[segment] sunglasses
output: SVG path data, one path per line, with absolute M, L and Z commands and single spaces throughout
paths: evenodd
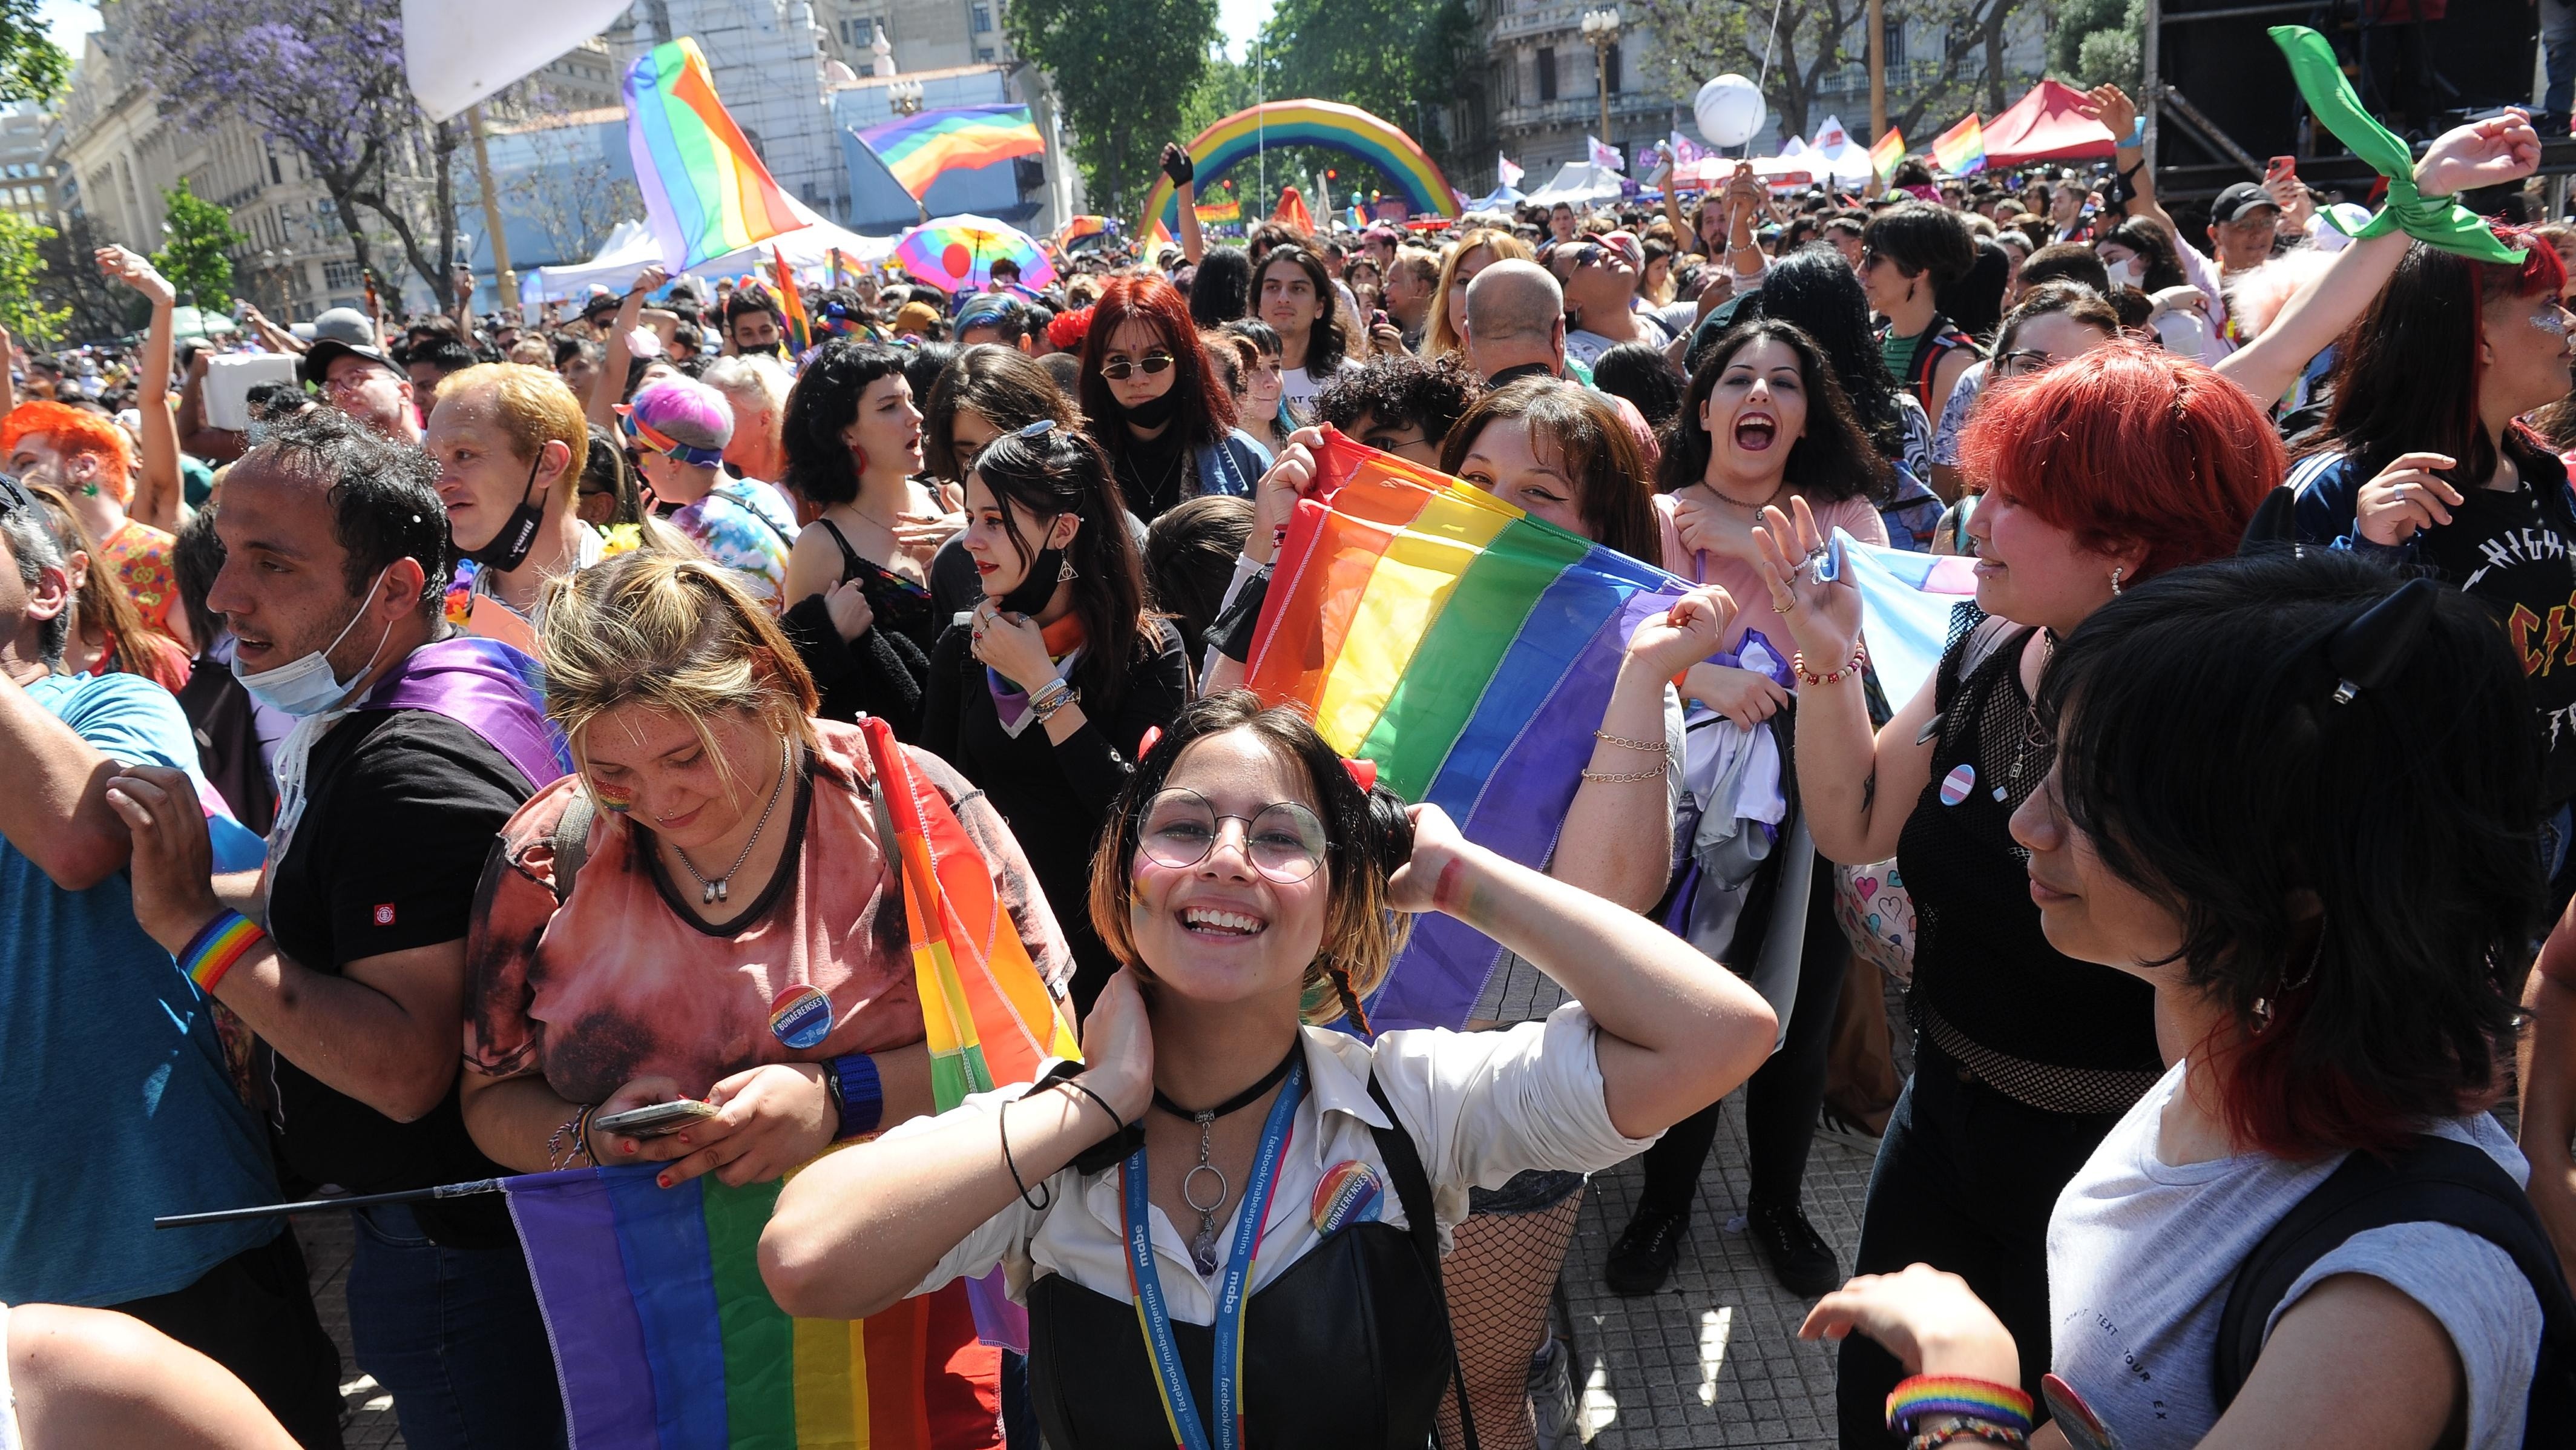
M 1121 358 L 1104 363 L 1100 370 L 1102 376 L 1113 381 L 1124 381 L 1134 372 L 1140 368 L 1148 377 L 1158 375 L 1173 366 L 1175 360 L 1171 354 L 1159 351 L 1150 353 L 1141 359 L 1132 361 Z

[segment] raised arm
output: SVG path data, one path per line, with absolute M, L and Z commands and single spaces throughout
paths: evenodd
M 2176 243 L 2180 241 L 2178 228 L 2157 199 L 2152 166 L 2148 165 L 2142 141 L 2135 136 L 2138 111 L 2134 102 L 2115 84 L 2106 83 L 2093 88 L 2076 103 L 2076 113 L 2099 121 L 2115 136 L 2115 169 L 2133 193 L 2125 208 L 2127 215 L 2158 223 Z
M 600 375 L 594 380 L 586 410 L 587 420 L 614 433 L 618 427 L 613 407 L 623 398 L 626 379 L 632 360 L 628 336 L 638 326 L 646 297 L 669 281 L 669 273 L 659 265 L 649 265 L 639 273 L 612 321 Z
M 129 513 L 141 522 L 170 534 L 178 531 L 183 497 L 176 421 L 169 406 L 168 387 L 174 349 L 175 290 L 147 258 L 118 245 L 97 249 L 96 260 L 103 274 L 143 295 L 151 304 L 150 324 L 135 372 L 142 470 Z
M 1201 261 L 1205 250 L 1203 229 L 1195 213 L 1194 192 L 1195 164 L 1186 149 L 1174 143 L 1166 143 L 1161 156 L 1160 167 L 1174 183 L 1180 227 L 1179 238 L 1186 262 L 1195 265 Z

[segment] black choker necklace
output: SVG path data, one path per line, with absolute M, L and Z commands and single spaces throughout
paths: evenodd
M 1213 1108 L 1194 1111 L 1180 1107 L 1157 1088 L 1152 1096 L 1155 1107 L 1169 1114 L 1195 1122 L 1202 1129 L 1197 1162 L 1181 1185 L 1184 1201 L 1201 1216 L 1191 1247 L 1194 1264 L 1204 1277 L 1215 1268 L 1216 1214 L 1227 1202 L 1232 1188 L 1226 1175 L 1209 1161 L 1213 1122 L 1253 1104 L 1281 1082 L 1301 1056 L 1302 1037 L 1264 1077 L 1240 1093 Z M 1193 1190 L 1201 1174 L 1214 1176 L 1218 1190 L 1212 1201 L 1202 1204 Z

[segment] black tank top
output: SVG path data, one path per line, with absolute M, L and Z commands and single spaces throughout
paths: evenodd
M 2009 836 L 2009 817 L 2052 768 L 2053 744 L 2038 728 L 2018 667 L 2032 631 L 1995 618 L 1959 632 L 1943 658 L 1935 686 L 1940 726 L 1928 783 L 1899 837 L 1898 870 L 1915 906 L 1918 932 L 1910 1007 L 1936 1047 L 1945 1034 L 1925 1019 L 1927 1010 L 1974 1045 L 2031 1064 L 2101 1073 L 2146 1075 L 2134 1084 L 2139 1093 L 2164 1071 L 2152 1024 L 2152 990 L 2144 981 L 2109 967 L 2068 958 L 2049 946 L 2027 887 L 2026 854 Z M 1962 682 L 1959 672 L 1972 644 L 1992 644 Z

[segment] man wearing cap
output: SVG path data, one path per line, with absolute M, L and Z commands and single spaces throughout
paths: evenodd
M 2222 276 L 2234 275 L 2260 265 L 2273 255 L 2283 211 L 2273 197 L 2257 182 L 2241 181 L 2224 188 L 2214 201 L 2207 233 Z
M 938 311 L 925 301 L 907 301 L 896 311 L 892 326 L 897 337 L 908 337 L 926 341 L 939 340 L 940 321 Z
M 245 1382 L 304 1447 L 339 1447 L 339 1358 L 315 1314 L 297 1241 L 280 1219 L 266 1218 L 155 1232 L 153 1216 L 273 1203 L 279 1191 L 263 1128 L 236 1090 L 203 993 L 136 921 L 126 873 L 132 839 L 102 790 L 115 770 L 152 765 L 189 777 L 208 801 L 187 719 L 169 693 L 136 674 L 69 675 L 61 664 L 72 594 L 66 566 L 27 491 L 0 473 L 0 758 L 10 762 L 10 789 L 0 792 L 0 989 L 11 1005 L 0 1017 L 0 1052 L 23 1099 L 41 1111 L 43 1128 L 7 1135 L 0 1162 L 0 1301 L 119 1308 L 212 1357 Z M 217 862 L 227 870 L 257 866 L 259 841 L 225 816 L 207 827 Z
M 411 378 L 378 348 L 364 318 L 347 309 L 337 309 L 359 324 L 354 330 L 341 321 L 326 332 L 318 319 L 315 340 L 299 362 L 299 378 L 308 389 L 317 390 L 327 405 L 350 416 L 395 442 L 419 443 L 424 433 Z
M 712 561 L 738 572 L 747 591 L 776 609 L 781 608 L 789 551 L 799 530 L 792 510 L 774 487 L 758 480 L 729 478 L 721 469 L 734 424 L 730 404 L 717 389 L 687 377 L 670 377 L 650 385 L 617 410 L 626 435 L 640 451 L 639 469 L 666 524 L 691 539 Z

